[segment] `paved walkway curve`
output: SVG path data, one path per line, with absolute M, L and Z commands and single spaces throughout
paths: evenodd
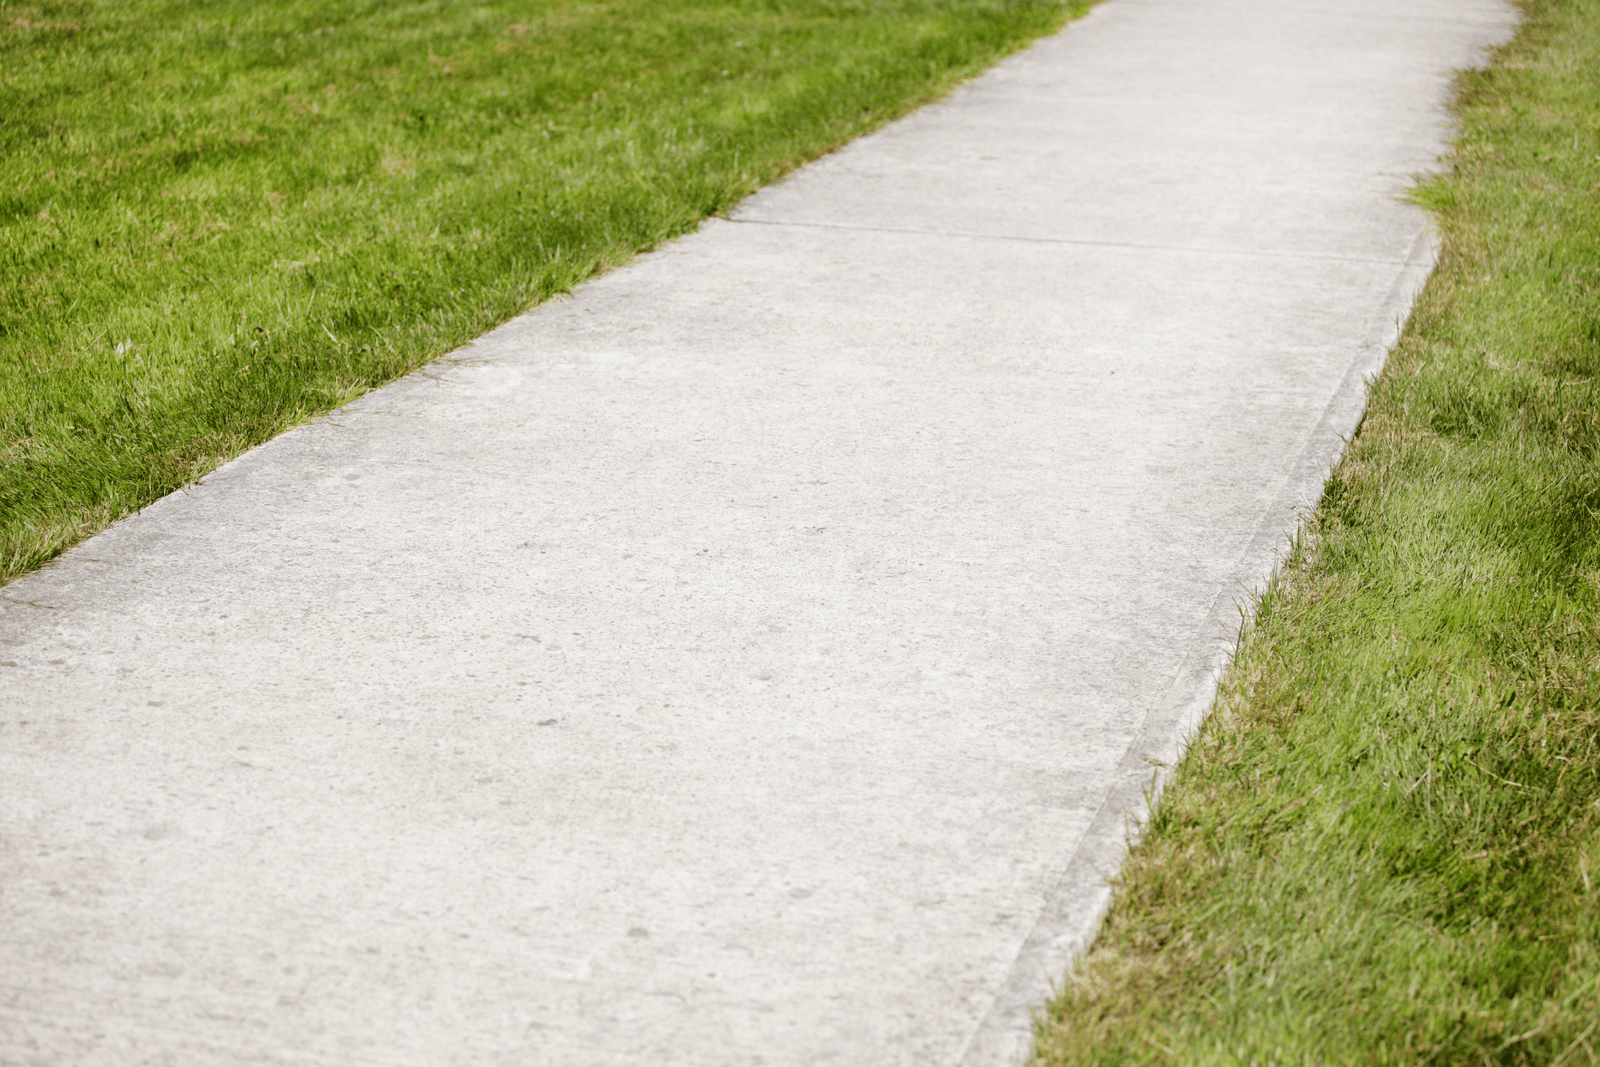
M 0 1063 L 35 1065 L 1003 1065 L 1024 1055 L 1028 1016 L 1099 916 L 1129 811 L 1207 704 L 1240 588 L 1258 586 L 1359 413 L 1364 388 L 1432 259 L 1423 216 L 1395 194 L 1442 151 L 1448 75 L 1509 31 L 1511 11 L 1496 0 L 1114 0 L 936 105 L 809 168 L 698 232 L 499 329 L 443 364 L 265 445 L 0 592 Z

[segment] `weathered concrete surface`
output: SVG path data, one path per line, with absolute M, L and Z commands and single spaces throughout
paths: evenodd
M 1022 1055 L 1028 1015 L 1097 919 L 1128 811 L 1206 704 L 1240 589 L 1259 585 L 1360 410 L 1363 384 L 1431 261 L 1422 215 L 1394 198 L 1441 151 L 1447 74 L 1508 30 L 1510 11 L 1491 0 L 1117 0 L 938 105 L 821 163 L 692 236 L 495 332 L 451 364 L 377 392 L 328 421 L 289 433 L 5 589 L 0 618 L 0 1064 L 849 1065 L 1005 1064 Z

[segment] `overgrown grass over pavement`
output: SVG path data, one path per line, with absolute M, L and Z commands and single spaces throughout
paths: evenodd
M 1372 396 L 1368 414 L 1292 561 L 1260 605 L 1213 717 L 1191 749 L 1125 870 L 1102 938 L 1039 1030 L 1038 1064 L 1591 1064 L 1600 1060 L 1600 350 L 1600 1 L 1525 0 L 1526 25 L 1489 70 L 1463 76 L 1458 104 L 1463 125 L 1451 173 L 1426 182 L 1418 197 L 1438 214 L 1444 256 Z
M 694 225 L 794 167 L 927 100 L 1088 5 L 1075 0 L 287 0 L 0 0 L 0 582 L 39 565 L 69 545 L 279 431 L 423 364 L 535 303 Z

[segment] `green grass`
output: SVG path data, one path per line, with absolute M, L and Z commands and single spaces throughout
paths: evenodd
M 1600 1060 L 1600 374 L 1600 1 L 1525 0 L 1526 25 L 1489 70 L 1462 77 L 1457 104 L 1462 126 L 1451 172 L 1423 184 L 1417 198 L 1437 213 L 1444 256 L 1372 395 L 1368 415 L 1288 565 L 1260 603 L 1212 718 L 1190 750 L 1123 873 L 1101 938 L 1038 1029 L 1037 1064 L 1591 1064 Z
M 526 308 L 697 224 L 798 165 L 928 100 L 1088 6 L 1080 0 L 623 0 L 599 4 L 550 0 L 72 0 L 0 3 L 0 582 L 39 565 L 82 538 L 286 428 L 422 365 Z

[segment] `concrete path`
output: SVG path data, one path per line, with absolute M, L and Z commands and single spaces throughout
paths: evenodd
M 1508 31 L 1511 11 L 1496 0 L 1115 0 L 937 105 L 812 167 L 689 237 L 502 328 L 443 365 L 273 441 L 0 592 L 0 1063 L 37 1065 L 1004 1065 L 1025 1053 L 1029 1015 L 1101 914 L 1128 812 L 1206 706 L 1241 588 L 1258 587 L 1356 417 L 1370 376 L 1431 262 L 1423 216 L 1395 195 L 1442 150 L 1448 74 Z

